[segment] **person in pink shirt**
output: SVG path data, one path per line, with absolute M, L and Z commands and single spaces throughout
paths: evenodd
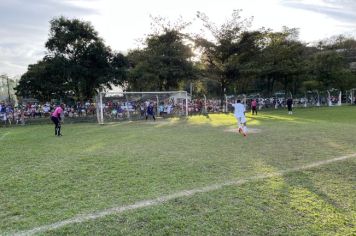
M 54 112 L 52 113 L 51 118 L 51 119 L 55 125 L 55 135 L 58 136 L 62 136 L 61 131 L 61 115 L 63 114 L 64 104 L 59 105 L 61 106 L 56 107 Z
M 252 116 L 253 114 L 254 116 L 254 112 L 257 116 L 257 102 L 254 98 L 251 103 Z

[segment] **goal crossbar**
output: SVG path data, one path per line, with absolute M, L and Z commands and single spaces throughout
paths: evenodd
M 158 92 L 154 91 L 150 91 L 146 92 L 101 92 L 101 94 L 113 95 L 124 94 L 172 94 L 183 93 L 187 94 L 187 91 L 156 91 Z

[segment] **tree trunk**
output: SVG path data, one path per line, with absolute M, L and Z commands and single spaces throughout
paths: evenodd
M 271 82 L 271 89 L 270 93 L 272 96 L 274 89 L 274 84 L 276 79 L 274 78 L 276 77 L 272 77 Z
M 284 81 L 283 85 L 284 83 L 284 87 L 285 99 L 287 99 L 288 95 L 288 90 L 287 92 L 288 85 L 288 81 L 287 77 L 284 77 L 283 81 Z
M 271 77 L 267 76 L 267 93 L 270 97 L 271 93 Z

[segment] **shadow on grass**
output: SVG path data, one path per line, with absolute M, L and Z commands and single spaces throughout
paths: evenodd
M 315 168 L 307 170 L 292 172 L 284 175 L 266 179 L 261 186 L 259 191 L 264 191 L 260 194 L 265 194 L 266 201 L 275 206 L 282 202 L 285 207 L 286 218 L 294 219 L 288 226 L 291 234 L 295 233 L 301 230 L 309 234 L 316 234 L 320 235 L 326 233 L 333 234 L 348 235 L 354 226 L 353 217 L 353 201 L 354 197 L 352 180 L 355 175 L 351 166 L 344 162 Z M 272 165 L 266 164 L 263 160 L 255 164 L 256 172 L 266 174 L 281 171 Z M 350 177 L 345 179 L 348 175 Z

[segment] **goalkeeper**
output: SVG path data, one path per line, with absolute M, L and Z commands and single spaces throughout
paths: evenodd
M 155 122 L 156 118 L 155 120 L 154 107 L 152 102 L 150 103 L 149 104 L 147 108 L 146 115 L 146 120 L 147 120 L 149 116 L 153 116 L 152 117 Z

